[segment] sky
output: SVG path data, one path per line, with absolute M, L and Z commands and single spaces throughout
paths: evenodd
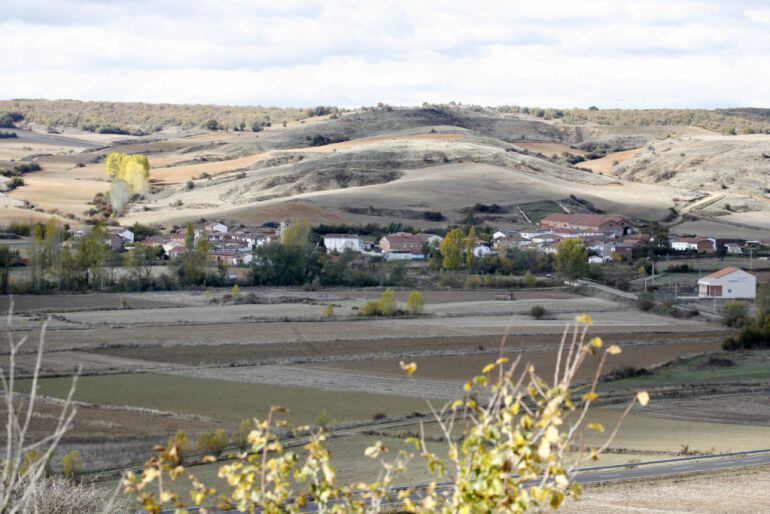
M 487 105 L 522 105 L 567 108 L 595 105 L 605 108 L 770 107 L 770 2 L 751 0 L 533 0 L 469 1 L 377 0 L 38 0 L 30 1 L 0 1 L 0 32 L 3 36 L 0 64 L 0 97 L 227 104 L 293 106 L 331 105 L 353 107 L 384 102 L 396 105 L 450 102 Z

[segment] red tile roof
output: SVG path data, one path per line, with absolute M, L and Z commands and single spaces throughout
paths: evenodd
M 740 269 L 732 266 L 729 266 L 722 269 L 704 277 L 704 279 L 717 279 L 728 275 L 738 271 L 744 271 Z

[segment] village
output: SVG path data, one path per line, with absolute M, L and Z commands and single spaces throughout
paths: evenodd
M 749 268 L 758 265 L 761 269 L 767 259 L 770 241 L 724 240 L 705 236 L 677 237 L 641 221 L 592 213 L 557 213 L 545 216 L 536 223 L 518 230 L 486 228 L 463 240 L 463 250 L 479 263 L 515 252 L 525 252 L 550 258 L 556 255 L 561 243 L 568 240 L 579 241 L 584 247 L 589 265 L 625 264 L 630 266 L 641 259 L 651 261 L 651 285 L 655 285 L 656 261 L 677 262 L 682 259 L 699 260 L 749 257 Z M 382 231 L 382 235 L 356 233 L 355 227 L 344 227 L 345 233 L 311 229 L 313 233 L 312 242 L 319 251 L 332 257 L 344 254 L 373 264 L 390 262 L 417 265 L 440 253 L 447 231 L 426 232 L 401 230 L 392 232 Z M 272 242 L 283 243 L 286 229 L 294 224 L 291 220 L 276 221 L 253 227 L 229 225 L 223 221 L 202 221 L 191 226 L 195 242 L 206 241 L 206 265 L 223 270 L 248 269 L 257 257 L 257 249 Z M 129 252 L 138 247 L 153 249 L 154 265 L 162 267 L 185 254 L 189 228 L 178 227 L 168 232 L 140 227 L 107 226 L 106 243 L 114 254 Z M 692 284 L 694 296 L 702 298 L 754 298 L 743 288 L 738 288 L 741 292 L 709 282 L 723 277 L 703 277 L 699 274 L 697 284 Z M 7 234 L 18 255 L 15 265 L 29 264 L 28 253 L 32 238 Z M 62 243 L 65 247 L 76 248 L 87 234 L 87 230 L 78 229 L 68 233 Z M 725 265 L 725 269 L 739 271 L 750 278 L 744 278 L 754 284 L 754 276 L 736 266 Z M 232 272 L 227 275 L 232 281 L 244 276 Z M 645 278 L 640 287 L 646 292 L 649 278 Z

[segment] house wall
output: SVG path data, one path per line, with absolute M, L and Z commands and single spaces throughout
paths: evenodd
M 699 296 L 704 297 L 711 297 L 715 296 L 719 298 L 736 299 L 751 299 L 756 297 L 756 279 L 753 275 L 743 272 L 736 272 L 718 279 L 702 280 L 698 282 L 699 290 Z M 718 289 L 721 285 L 721 295 Z

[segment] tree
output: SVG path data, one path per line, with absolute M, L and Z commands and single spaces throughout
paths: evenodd
M 453 270 L 459 268 L 462 263 L 462 251 L 464 236 L 462 229 L 457 228 L 450 231 L 443 240 L 440 245 L 440 249 L 442 256 L 442 265 L 445 270 Z
M 220 130 L 221 126 L 219 122 L 215 119 L 210 119 L 203 124 L 203 127 L 209 130 L 214 131 Z
M 125 257 L 125 265 L 130 269 L 131 273 L 140 284 L 148 282 L 152 273 L 152 267 L 157 261 L 157 253 L 154 247 L 142 245 L 140 242 L 133 247 Z
M 576 238 L 567 238 L 558 243 L 554 264 L 555 268 L 557 274 L 569 282 L 573 282 L 587 274 L 589 269 L 588 262 L 588 254 L 584 243 L 580 240 Z
M 316 266 L 316 254 L 308 254 L 305 249 L 297 246 L 289 246 L 276 242 L 272 242 L 260 246 L 256 249 L 251 271 L 251 280 L 254 285 L 290 286 L 302 285 L 312 276 Z
M 2 245 L 0 248 L 0 294 L 8 294 L 9 276 L 9 272 L 15 256 L 14 252 L 11 251 L 9 247 Z
M 770 282 L 760 283 L 757 289 L 755 304 L 756 318 L 759 320 L 763 320 L 770 315 Z
M 100 286 L 104 275 L 104 267 L 109 251 L 107 231 L 103 224 L 98 224 L 93 227 L 91 233 L 82 237 L 75 256 L 75 265 L 78 272 L 85 274 L 84 280 L 85 284 L 95 287 Z
M 309 222 L 305 220 L 301 220 L 291 224 L 284 228 L 281 234 L 281 243 L 287 246 L 293 246 L 301 248 L 305 248 L 309 245 L 311 229 Z
M 423 296 L 420 292 L 416 291 L 412 291 L 409 295 L 407 299 L 407 310 L 410 314 L 414 315 L 422 313 L 424 309 L 425 301 Z
M 334 316 L 334 307 L 332 304 L 328 304 L 325 309 L 325 317 L 330 318 Z
M 380 311 L 383 316 L 391 316 L 397 312 L 397 304 L 395 292 L 391 288 L 387 288 L 382 294 L 380 298 L 379 303 Z
M 201 237 L 197 238 L 192 223 L 189 223 L 186 230 L 184 252 L 181 256 L 181 264 L 177 271 L 184 284 L 192 285 L 201 283 L 205 277 L 205 268 L 208 256 L 209 245 L 206 237 Z
M 143 155 L 133 155 L 117 153 L 110 153 L 107 157 L 105 163 L 106 172 L 111 181 L 109 196 L 113 211 L 121 213 L 134 194 L 141 194 L 147 190 L 149 183 L 149 173 L 150 167 L 148 158 Z
M 476 229 L 472 226 L 469 231 L 465 242 L 466 260 L 466 264 L 469 270 L 473 268 L 474 260 L 474 253 L 473 251 L 476 244 L 477 236 Z

